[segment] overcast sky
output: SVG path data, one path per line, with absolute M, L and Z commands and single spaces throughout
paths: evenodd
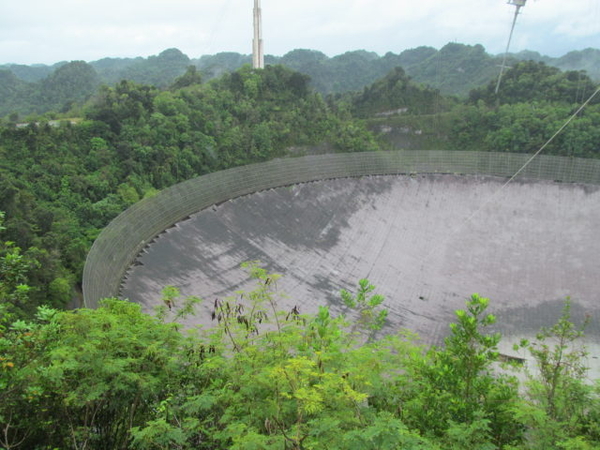
M 78 60 L 92 61 L 105 57 L 127 57 L 155 55 L 168 48 L 178 48 L 192 58 L 224 51 L 251 54 L 253 0 L 0 0 L 0 63 L 19 63 L 26 64 Z M 262 0 L 264 45 L 265 53 L 280 56 L 296 48 L 320 50 L 331 57 L 349 50 L 365 49 L 382 55 L 390 51 L 394 53 L 424 45 L 440 48 L 447 43 L 481 44 L 492 54 L 502 53 L 505 49 L 515 8 L 503 0 Z M 528 0 L 519 17 L 511 45 L 510 51 L 533 50 L 551 56 L 560 56 L 571 50 L 579 50 L 589 47 L 600 48 L 600 0 Z

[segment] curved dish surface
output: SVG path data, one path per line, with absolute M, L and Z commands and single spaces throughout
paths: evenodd
M 439 342 L 446 333 L 455 309 L 464 307 L 464 300 L 474 292 L 490 298 L 500 331 L 513 340 L 534 335 L 541 326 L 551 325 L 559 316 L 565 297 L 572 297 L 574 319 L 579 320 L 588 313 L 596 324 L 600 316 L 597 270 L 600 265 L 600 240 L 596 239 L 600 221 L 600 187 L 540 181 L 516 181 L 504 186 L 506 180 L 494 177 L 441 175 L 396 175 L 325 180 L 272 189 L 233 199 L 195 214 L 165 231 L 143 251 L 128 273 L 120 296 L 142 303 L 148 311 L 161 302 L 161 289 L 168 284 L 179 288 L 183 296 L 194 295 L 207 300 L 197 317 L 187 323 L 209 325 L 212 300 L 236 295 L 236 291 L 252 287 L 240 263 L 259 259 L 266 269 L 283 275 L 276 288 L 287 295 L 278 300 L 283 311 L 298 306 L 302 312 L 315 312 L 319 305 L 329 304 L 335 312 L 344 312 L 338 297 L 341 289 L 353 290 L 360 278 L 368 278 L 386 298 L 385 306 L 390 310 L 388 330 L 405 327 L 417 332 L 428 342 Z M 594 324 L 587 332 L 594 342 L 598 337 L 598 327 Z
M 588 330 L 588 344 L 596 347 L 599 341 L 596 273 L 600 262 L 600 245 L 596 236 L 600 219 L 600 162 L 593 160 L 539 156 L 522 170 L 530 155 L 445 151 L 399 151 L 327 155 L 279 160 L 218 172 L 179 184 L 131 207 L 117 218 L 98 237 L 86 261 L 83 284 L 85 305 L 93 308 L 102 297 L 120 295 L 142 303 L 149 312 L 160 300 L 160 291 L 166 284 L 179 287 L 183 295 L 196 295 L 208 300 L 233 295 L 236 290 L 249 288 L 247 276 L 238 266 L 244 261 L 261 260 L 267 269 L 284 275 L 277 288 L 291 296 L 280 300 L 282 310 L 298 304 L 302 312 L 313 312 L 319 304 L 330 304 L 335 311 L 340 312 L 339 289 L 352 289 L 360 278 L 368 277 L 386 297 L 390 315 L 388 331 L 403 326 L 418 332 L 427 342 L 438 342 L 447 332 L 454 310 L 464 306 L 464 300 L 474 291 L 492 299 L 492 311 L 499 316 L 499 329 L 512 340 L 529 336 L 542 325 L 550 325 L 557 319 L 566 296 L 571 296 L 575 320 L 592 315 L 592 326 Z M 207 304 L 193 323 L 208 324 Z M 505 181 L 519 170 L 519 177 L 507 185 Z

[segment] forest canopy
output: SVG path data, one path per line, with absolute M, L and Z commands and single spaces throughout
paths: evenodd
M 341 300 L 356 313 L 335 317 L 323 305 L 315 315 L 303 315 L 296 307 L 290 311 L 278 311 L 275 286 L 278 277 L 251 263 L 246 267 L 256 286 L 239 297 L 213 302 L 214 327 L 183 333 L 176 319 L 192 313 L 200 298 L 180 298 L 176 288 L 165 287 L 163 304 L 153 316 L 141 313 L 139 304 L 107 298 L 98 309 L 63 312 L 41 306 L 29 321 L 0 322 L 0 385 L 4 395 L 0 407 L 0 444 L 3 448 L 144 449 L 424 449 L 591 449 L 600 444 L 598 421 L 600 409 L 597 387 L 585 383 L 584 353 L 563 346 L 577 341 L 585 324 L 571 323 L 568 302 L 555 326 L 542 331 L 535 342 L 521 342 L 539 371 L 527 371 L 519 365 L 500 367 L 499 335 L 487 330 L 497 319 L 487 312 L 489 300 L 475 293 L 457 313 L 443 345 L 426 348 L 408 330 L 380 338 L 375 335 L 385 317 L 385 301 L 367 280 L 361 280 L 355 292 L 343 292 Z
M 75 103 L 92 95 L 99 84 L 113 85 L 123 80 L 152 85 L 162 89 L 167 88 L 191 66 L 204 74 L 205 79 L 218 78 L 252 62 L 251 55 L 227 52 L 192 59 L 175 48 L 170 48 L 157 55 L 146 58 L 105 58 L 95 61 L 60 62 L 51 66 L 7 64 L 0 66 L 0 115 L 18 114 L 22 119 L 31 114 L 65 112 Z M 396 54 L 389 52 L 382 56 L 361 49 L 330 57 L 316 50 L 295 49 L 280 57 L 265 55 L 267 65 L 281 65 L 310 77 L 310 87 L 325 96 L 359 91 L 380 79 L 397 67 L 401 67 L 414 82 L 438 90 L 444 95 L 466 98 L 471 90 L 478 88 L 497 77 L 502 56 L 488 54 L 483 46 L 449 43 L 438 50 L 431 47 L 418 47 Z M 590 48 L 580 51 L 573 51 L 559 58 L 553 58 L 529 51 L 509 55 L 506 65 L 512 66 L 521 61 L 535 61 L 565 71 L 584 72 L 596 82 L 600 81 L 600 50 Z M 72 94 L 67 90 L 56 90 L 52 79 L 55 72 L 67 73 L 79 81 L 72 86 Z

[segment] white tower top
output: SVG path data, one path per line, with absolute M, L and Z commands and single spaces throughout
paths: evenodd
M 262 20 L 261 15 L 260 0 L 254 0 L 254 27 L 253 50 L 253 69 L 264 69 L 264 56 L 262 36 Z

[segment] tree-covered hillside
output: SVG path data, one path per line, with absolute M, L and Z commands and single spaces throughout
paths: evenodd
M 518 63 L 504 74 L 498 94 L 495 93 L 496 80 L 492 80 L 485 86 L 471 91 L 467 101 L 453 103 L 439 93 L 427 91 L 427 95 L 419 97 L 419 115 L 411 114 L 409 98 L 401 98 L 391 102 L 398 90 L 396 86 L 379 82 L 364 91 L 364 95 L 371 89 L 378 88 L 376 97 L 370 97 L 370 101 L 380 98 L 380 102 L 370 105 L 373 113 L 368 121 L 370 129 L 383 134 L 395 148 L 430 149 L 441 148 L 463 150 L 533 153 L 542 147 L 563 125 L 579 107 L 598 89 L 598 85 L 584 73 L 574 71 L 564 72 L 540 62 L 527 61 Z M 559 155 L 596 158 L 600 156 L 600 94 L 597 94 L 570 125 L 545 148 L 546 153 Z M 399 108 L 398 115 L 384 115 L 376 113 Z M 354 100 L 356 107 L 365 101 L 358 95 Z
M 82 61 L 75 61 L 60 66 L 46 77 L 34 82 L 27 82 L 17 78 L 15 74 L 9 70 L 0 70 L 0 93 L 3 94 L 0 101 L 0 116 L 13 115 L 13 120 L 17 122 L 20 116 L 35 114 L 43 114 L 48 112 L 63 113 L 69 111 L 74 107 L 83 104 L 96 90 L 100 84 L 100 79 L 94 69 L 88 64 Z
M 97 234 L 108 222 L 128 206 L 142 198 L 175 183 L 209 172 L 286 155 L 286 149 L 293 146 L 296 150 L 321 144 L 332 150 L 345 151 L 376 149 L 374 138 L 359 122 L 329 106 L 320 95 L 310 90 L 306 76 L 280 66 L 272 66 L 257 72 L 246 67 L 203 84 L 197 71 L 192 67 L 168 89 L 160 90 L 152 86 L 123 81 L 113 87 L 103 86 L 83 108 L 84 117 L 76 126 L 67 121 L 54 127 L 44 122 L 20 127 L 9 125 L 0 128 L 0 211 L 7 213 L 0 239 L 13 242 L 6 254 L 18 248 L 31 285 L 30 302 L 18 302 L 13 306 L 19 315 L 30 315 L 38 304 L 49 303 L 54 306 L 64 306 L 75 294 L 73 287 L 79 282 L 86 253 Z
M 93 63 L 89 64 L 95 69 L 99 76 L 105 84 L 114 84 L 124 79 L 134 81 L 138 83 L 149 84 L 162 88 L 170 85 L 178 77 L 182 75 L 191 64 L 190 59 L 177 49 L 168 49 L 155 56 L 151 56 L 146 59 L 138 59 L 131 61 L 131 64 L 123 65 L 121 70 L 115 70 L 118 65 L 108 66 L 109 59 L 103 60 L 104 64 Z
M 311 86 L 324 95 L 359 91 L 383 77 L 396 67 L 401 67 L 415 82 L 439 90 L 442 94 L 466 97 L 470 90 L 481 87 L 497 77 L 502 57 L 489 55 L 481 45 L 472 46 L 454 43 L 450 43 L 438 50 L 430 47 L 420 47 L 403 51 L 399 55 L 389 52 L 382 56 L 362 50 L 354 51 L 331 57 L 314 50 L 296 49 L 281 57 L 266 55 L 266 65 L 280 64 L 309 76 Z M 251 56 L 229 52 L 192 59 L 177 49 L 168 49 L 155 56 L 144 58 L 105 58 L 88 64 L 94 69 L 86 68 L 90 79 L 88 91 L 76 90 L 73 97 L 50 94 L 54 101 L 47 98 L 44 80 L 67 63 L 58 63 L 53 66 L 41 66 L 5 65 L 0 67 L 0 93 L 9 93 L 0 97 L 0 117 L 13 113 L 25 116 L 34 113 L 38 114 L 63 109 L 94 92 L 93 79 L 100 83 L 111 85 L 124 80 L 153 85 L 162 88 L 170 85 L 192 65 L 201 71 L 206 79 L 216 78 L 251 63 Z M 600 50 L 588 49 L 569 53 L 560 58 L 546 57 L 534 52 L 526 52 L 510 55 L 507 64 L 512 65 L 521 60 L 532 60 L 565 70 L 576 71 L 586 70 L 591 79 L 600 80 Z
M 549 65 L 560 69 L 564 71 L 585 71 L 588 76 L 597 81 L 600 80 L 600 49 L 588 48 L 583 50 L 572 51 L 560 57 L 556 58 L 541 55 L 537 52 L 525 51 L 510 55 L 516 60 L 525 61 L 531 60 L 537 62 L 543 62 Z
M 348 94 L 344 97 L 351 101 L 353 115 L 360 118 L 385 117 L 402 114 L 408 114 L 412 116 L 430 115 L 448 110 L 454 102 L 441 96 L 439 91 L 428 87 L 423 87 L 412 82 L 402 69 L 398 67 L 382 78 L 360 92 Z

